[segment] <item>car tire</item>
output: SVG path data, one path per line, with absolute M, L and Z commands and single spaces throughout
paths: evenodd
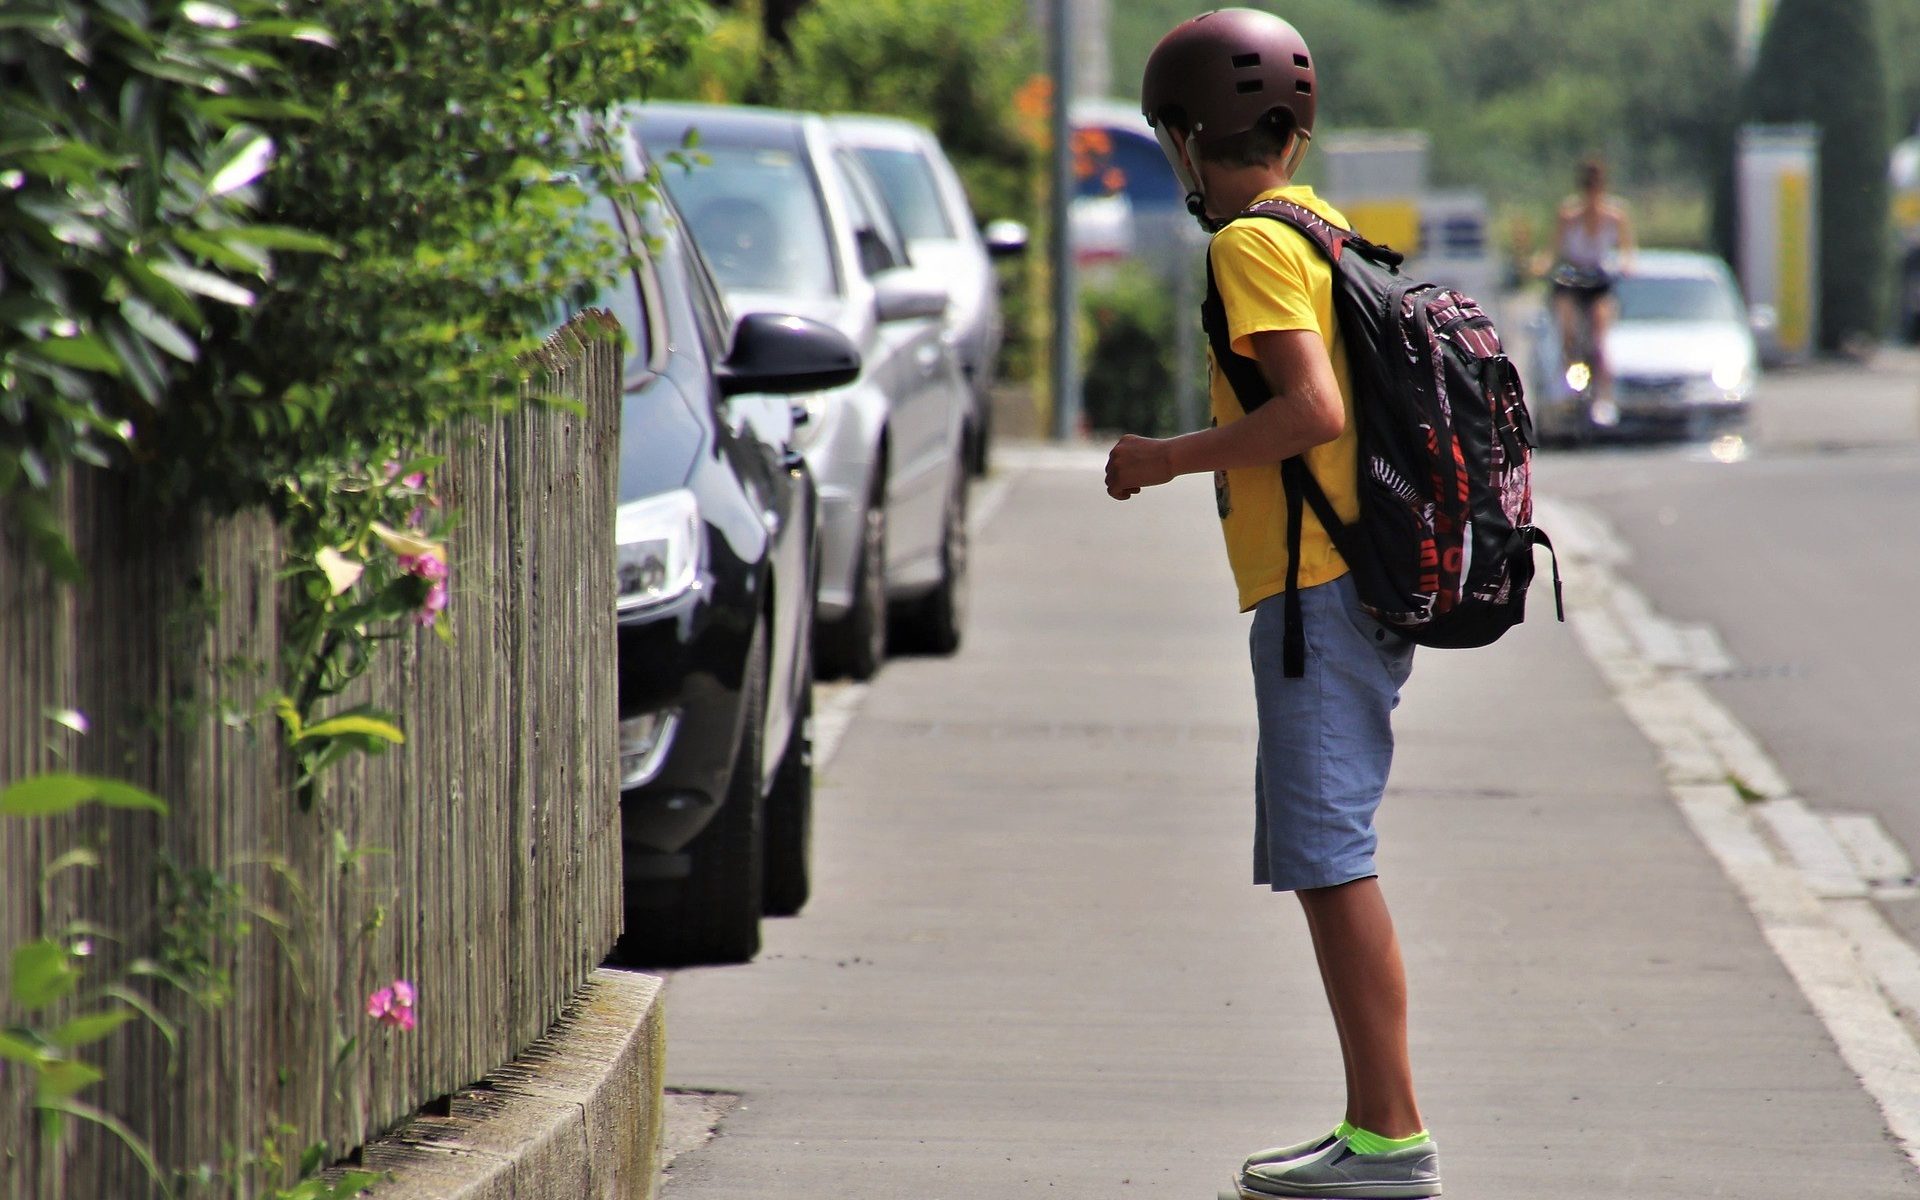
M 764 878 L 764 810 L 761 792 L 764 710 L 767 681 L 767 633 L 763 621 L 756 628 L 745 662 L 741 711 L 742 730 L 728 789 L 710 824 L 687 847 L 691 867 L 664 908 L 634 903 L 637 890 L 629 887 L 626 928 L 615 958 L 631 965 L 673 965 L 749 962 L 760 950 Z
M 874 677 L 885 661 L 887 636 L 887 611 L 885 561 L 887 517 L 883 482 L 875 485 L 875 493 L 863 513 L 860 552 L 856 565 L 852 609 L 839 620 L 821 627 L 818 648 L 822 666 L 830 673 L 863 682 Z
M 970 432 L 969 465 L 972 475 L 983 478 L 989 473 L 990 459 L 992 413 L 990 396 L 980 407 L 977 417 L 977 426 Z
M 798 914 L 809 900 L 814 770 L 811 724 L 814 693 L 810 677 L 804 676 L 802 696 L 793 727 L 766 802 L 764 911 L 767 916 L 786 917 Z
M 957 651 L 962 641 L 968 612 L 970 587 L 969 570 L 970 549 L 967 510 L 969 479 L 964 470 L 955 471 L 955 486 L 944 512 L 941 551 L 941 581 L 935 591 L 915 603 L 897 624 L 896 634 L 907 649 L 944 656 Z
M 1903 279 L 1903 338 L 1910 344 L 1920 344 L 1920 255 L 1906 263 Z

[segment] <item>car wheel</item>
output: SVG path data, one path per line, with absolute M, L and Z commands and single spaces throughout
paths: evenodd
M 622 961 L 647 965 L 748 962 L 759 952 L 764 880 L 764 811 L 761 794 L 764 707 L 767 682 L 767 635 L 763 621 L 752 636 L 742 683 L 741 736 L 727 793 L 711 822 L 689 845 L 690 870 L 665 908 L 634 904 L 630 888 L 626 930 L 617 957 Z
M 978 415 L 977 427 L 971 432 L 970 467 L 973 476 L 982 477 L 988 475 L 991 441 L 992 408 L 990 398 L 982 405 Z
M 886 517 L 883 483 L 876 486 L 876 495 L 869 502 L 862 519 L 862 539 L 854 582 L 852 611 L 821 630 L 820 656 L 830 671 L 862 682 L 875 676 L 886 658 L 887 610 L 885 569 Z
M 1906 265 L 1903 292 L 1904 334 L 1906 341 L 1912 344 L 1920 344 L 1920 258 L 1915 258 Z
M 809 899 L 812 819 L 813 759 L 811 728 L 813 689 L 810 678 L 804 683 L 798 713 L 766 804 L 764 911 L 769 916 L 792 916 L 800 912 Z
M 964 471 L 956 471 L 956 484 L 944 515 L 941 553 L 942 573 L 941 582 L 935 591 L 915 604 L 900 623 L 901 640 L 913 649 L 936 654 L 951 654 L 959 648 L 964 633 L 969 601 L 969 534 L 967 518 L 968 478 Z

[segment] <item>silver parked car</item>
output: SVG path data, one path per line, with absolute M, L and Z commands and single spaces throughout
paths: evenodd
M 936 274 L 949 288 L 951 299 L 945 322 L 947 341 L 954 348 L 974 399 L 970 462 L 976 475 L 986 471 L 991 430 L 991 390 L 1003 333 L 999 291 L 992 259 L 1023 253 L 1029 240 L 1026 228 L 1018 222 L 997 219 L 981 231 L 961 181 L 935 136 L 924 127 L 902 119 L 868 115 L 843 115 L 828 118 L 837 140 L 856 154 L 868 171 L 903 236 L 913 265 Z
M 1614 409 L 1596 416 L 1586 391 L 1574 388 L 1569 365 L 1561 361 L 1561 338 L 1545 313 L 1535 322 L 1528 396 L 1538 435 L 1547 443 L 1618 437 L 1701 436 L 1735 426 L 1746 417 L 1760 362 L 1749 315 L 1730 271 L 1718 257 L 1690 252 L 1641 250 L 1612 285 L 1617 314 L 1603 349 L 1613 379 Z
M 627 114 L 736 314 L 780 311 L 817 319 L 841 330 L 859 350 L 862 368 L 853 384 L 808 396 L 796 415 L 803 423 L 796 440 L 815 479 L 821 503 L 821 559 L 817 595 L 819 665 L 824 673 L 869 678 L 884 660 L 890 630 L 909 647 L 947 653 L 958 646 L 964 626 L 967 590 L 967 448 L 973 433 L 971 396 L 941 324 L 950 296 L 939 276 L 910 266 L 908 251 L 862 163 L 834 140 L 823 117 L 765 109 L 685 104 L 649 105 Z

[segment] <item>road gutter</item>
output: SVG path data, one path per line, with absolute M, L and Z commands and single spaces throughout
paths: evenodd
M 1824 817 L 1807 808 L 1754 736 L 1705 687 L 1700 678 L 1730 662 L 1709 630 L 1670 623 L 1617 572 L 1629 553 L 1596 513 L 1571 503 L 1541 501 L 1538 516 L 1559 547 L 1571 628 L 1631 720 L 1657 750 L 1671 795 L 1689 825 L 1737 889 L 1772 947 L 1875 1102 L 1910 1162 L 1920 1169 L 1920 1031 L 1900 1017 L 1920 1018 L 1920 953 L 1900 936 L 1868 898 L 1890 885 L 1885 877 L 1869 878 L 1863 860 L 1886 872 L 1889 840 L 1865 830 L 1857 814 Z

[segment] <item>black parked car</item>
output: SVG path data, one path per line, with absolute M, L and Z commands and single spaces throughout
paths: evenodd
M 759 949 L 761 916 L 796 913 L 807 899 L 811 784 L 812 611 L 817 567 L 817 498 L 804 462 L 790 445 L 796 417 L 784 394 L 842 385 L 859 372 L 859 353 L 841 333 L 805 318 L 755 312 L 734 323 L 693 244 L 666 201 L 640 213 L 601 195 L 590 210 L 644 252 L 645 263 L 597 302 L 615 313 L 630 336 L 625 372 L 617 534 L 620 755 L 627 929 L 612 957 L 625 964 L 749 960 Z

